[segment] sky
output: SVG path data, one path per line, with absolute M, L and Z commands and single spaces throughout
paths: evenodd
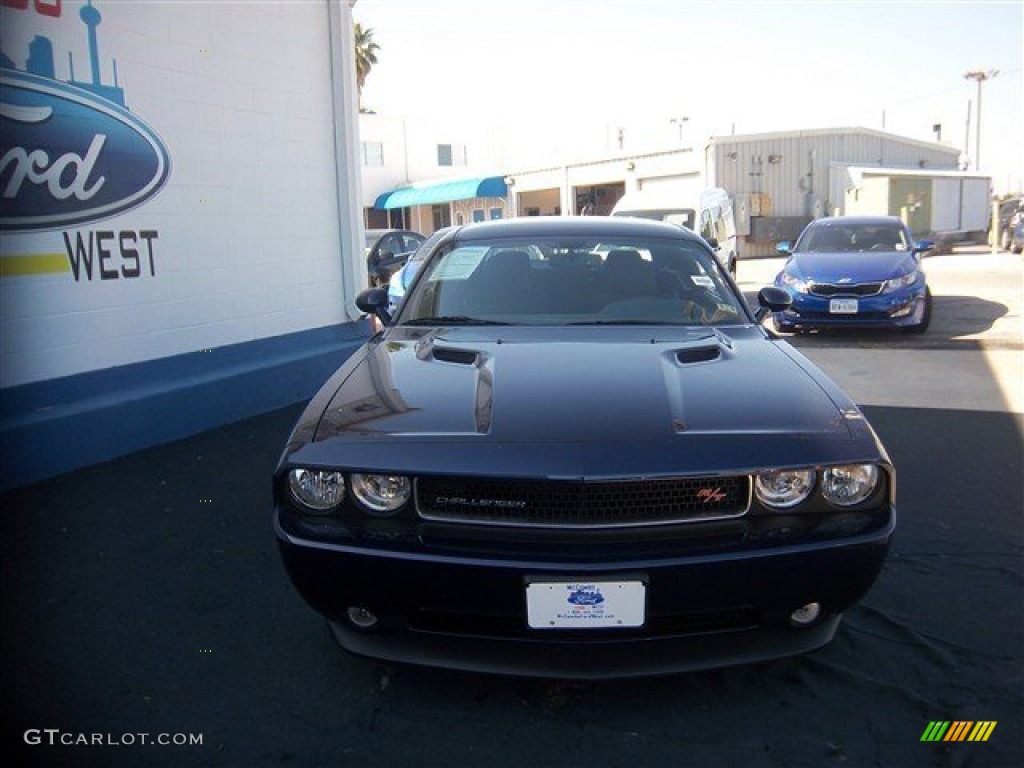
M 933 2 L 816 0 L 812 2 L 665 0 L 358 0 L 353 12 L 355 21 L 370 29 L 381 49 L 363 92 L 363 106 L 383 115 L 469 122 L 498 127 L 511 145 L 507 159 L 512 163 L 539 163 L 616 149 L 620 129 L 628 152 L 690 144 L 702 147 L 708 136 L 819 128 L 868 127 L 926 141 L 940 141 L 965 151 L 971 170 L 975 169 L 978 82 L 964 78 L 967 72 L 999 70 L 981 86 L 981 171 L 991 175 L 997 193 L 1020 192 L 1024 183 L 1024 50 L 1024 0 Z

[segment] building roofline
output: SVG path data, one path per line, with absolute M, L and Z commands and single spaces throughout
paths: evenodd
M 709 146 L 734 142 L 768 141 L 766 140 L 816 137 L 843 134 L 870 135 L 881 139 L 901 142 L 935 151 L 941 151 L 959 156 L 962 150 L 947 145 L 934 142 L 930 142 L 870 128 L 848 126 L 831 128 L 806 129 L 761 133 L 711 136 L 708 142 Z

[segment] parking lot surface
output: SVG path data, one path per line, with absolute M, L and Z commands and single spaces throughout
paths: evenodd
M 898 533 L 884 572 L 866 599 L 848 613 L 833 643 L 805 657 L 705 673 L 602 683 L 503 678 L 376 663 L 348 656 L 334 644 L 324 624 L 291 589 L 276 552 L 270 516 L 270 474 L 300 405 L 17 490 L 0 497 L 5 754 L 18 753 L 18 765 L 45 766 L 548 766 L 1016 766 L 1024 764 L 1024 648 L 1023 417 L 1012 403 L 990 367 L 962 378 L 959 369 L 993 351 L 1021 354 L 1009 323 L 1020 323 L 1019 287 L 1002 280 L 975 298 L 942 283 L 943 258 L 927 264 L 937 297 L 962 296 L 970 318 L 991 316 L 962 334 L 937 322 L 921 340 L 852 334 L 794 339 L 805 354 L 839 370 L 886 444 L 898 470 Z M 986 742 L 922 742 L 932 721 L 992 721 L 997 724 Z M 923 403 L 922 366 L 967 388 L 939 386 Z M 867 382 L 893 359 L 891 404 Z M 752 264 L 740 263 L 740 280 L 745 291 L 756 283 Z
M 889 331 L 844 330 L 788 336 L 788 340 L 821 367 L 861 404 L 1024 412 L 1024 256 L 1007 252 L 992 253 L 988 248 L 974 246 L 955 249 L 953 253 L 926 257 L 923 264 L 934 299 L 933 321 L 927 333 L 918 336 Z M 770 284 L 785 262 L 782 258 L 741 261 L 738 273 L 739 284 L 753 307 L 759 287 Z

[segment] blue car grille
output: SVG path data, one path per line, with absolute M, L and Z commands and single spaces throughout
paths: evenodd
M 416 502 L 420 516 L 428 520 L 495 525 L 565 528 L 620 527 L 720 519 L 742 516 L 750 505 L 750 478 L 743 476 L 590 482 L 469 478 L 426 477 L 416 480 Z
M 883 283 L 877 282 L 854 284 L 835 284 L 810 282 L 808 289 L 814 295 L 830 297 L 835 296 L 871 296 L 879 294 L 882 290 Z

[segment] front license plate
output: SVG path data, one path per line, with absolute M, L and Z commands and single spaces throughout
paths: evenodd
M 859 310 L 859 303 L 857 299 L 831 299 L 829 310 L 831 314 L 857 314 Z
M 645 584 L 639 581 L 604 581 L 600 582 L 536 582 L 528 584 L 526 589 L 528 625 L 534 629 L 629 627 L 638 627 L 644 625 L 645 613 Z

